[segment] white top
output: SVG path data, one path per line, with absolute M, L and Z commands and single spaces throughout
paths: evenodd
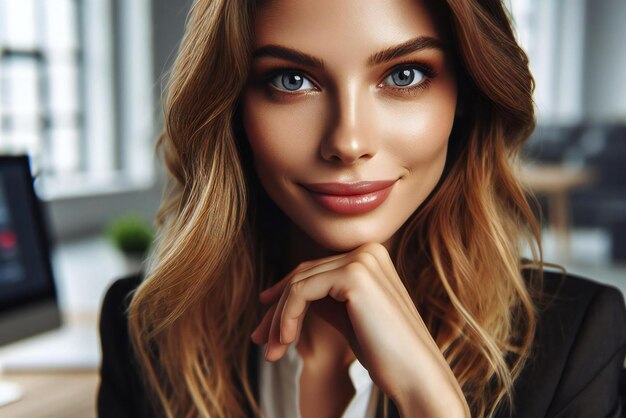
M 303 360 L 296 348 L 296 343 L 292 343 L 288 347 L 287 351 L 283 357 L 275 362 L 265 361 L 264 356 L 266 344 L 261 346 L 259 352 L 259 388 L 261 409 L 267 418 L 301 418 L 300 407 L 300 379 L 303 367 Z M 341 418 L 375 418 L 376 409 L 377 389 L 370 378 L 369 373 L 356 358 L 349 367 L 349 376 L 356 393 L 349 403 Z

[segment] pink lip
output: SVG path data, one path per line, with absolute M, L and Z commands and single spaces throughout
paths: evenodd
M 373 210 L 382 204 L 389 194 L 393 186 L 397 180 L 390 180 L 388 181 L 378 181 L 347 183 L 327 183 L 303 184 L 303 187 L 309 191 L 313 199 L 323 207 L 333 212 L 346 215 L 361 214 Z

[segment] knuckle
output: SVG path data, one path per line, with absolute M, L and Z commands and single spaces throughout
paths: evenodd
M 311 260 L 307 260 L 299 263 L 296 269 L 296 271 L 301 271 L 307 269 L 312 265 L 312 261 Z
M 385 247 L 380 243 L 372 242 L 374 243 L 370 243 L 366 244 L 366 248 L 365 246 L 366 251 L 375 256 L 380 256 L 384 255 L 387 251 Z
M 291 293 L 295 282 L 293 280 L 288 283 L 287 283 L 285 291 L 287 292 L 285 293 Z
M 352 286 L 346 285 L 335 289 L 335 287 L 330 293 L 333 298 L 340 301 L 343 301 L 352 299 L 352 296 L 354 291 L 354 287 Z
M 303 280 L 306 276 L 305 273 L 301 272 L 299 272 L 294 274 L 289 284 L 289 285 L 293 285 L 293 284 Z
M 288 286 L 288 294 L 299 294 L 301 287 L 301 281 L 291 281 Z
M 357 261 L 365 265 L 369 266 L 376 262 L 376 258 L 372 253 L 366 252 L 360 252 L 356 257 L 356 261 Z
M 387 249 L 383 244 L 379 243 L 369 243 L 367 248 L 367 252 L 373 255 L 376 262 L 382 264 L 387 263 L 392 261 L 389 253 Z
M 354 261 L 347 264 L 344 269 L 348 275 L 354 277 L 358 277 L 363 275 L 367 273 L 367 269 L 362 263 L 355 261 Z

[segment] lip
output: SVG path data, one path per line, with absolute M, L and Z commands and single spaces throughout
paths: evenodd
M 310 194 L 314 201 L 326 209 L 338 214 L 347 215 L 352 215 L 366 213 L 371 211 L 380 206 L 386 199 L 397 180 L 372 181 L 366 181 L 350 183 L 324 183 L 304 184 L 302 185 Z
M 304 187 L 310 191 L 323 194 L 342 196 L 350 196 L 366 194 L 387 188 L 396 182 L 398 180 L 386 180 L 382 181 L 366 181 L 347 183 L 323 183 L 303 184 Z

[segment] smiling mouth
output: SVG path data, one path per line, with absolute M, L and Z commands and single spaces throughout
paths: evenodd
M 302 184 L 303 188 L 310 194 L 314 201 L 324 208 L 334 213 L 345 215 L 353 215 L 367 213 L 379 207 L 385 200 L 388 196 L 397 180 L 378 181 L 347 183 L 326 183 Z

